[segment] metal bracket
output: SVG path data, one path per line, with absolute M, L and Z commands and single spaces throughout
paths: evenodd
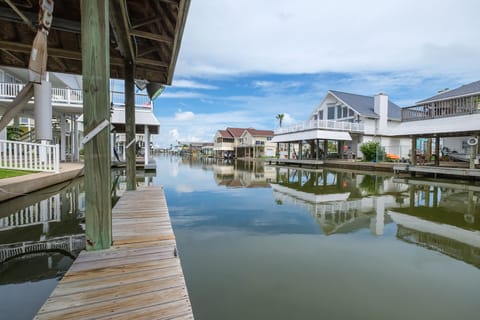
M 133 139 L 126 145 L 126 149 L 128 149 L 132 144 L 136 142 L 136 139 L 135 138 Z
M 100 132 L 109 125 L 109 121 L 105 119 L 105 120 L 98 125 L 93 129 L 86 135 L 84 137 L 82 140 L 82 144 L 86 144 Z

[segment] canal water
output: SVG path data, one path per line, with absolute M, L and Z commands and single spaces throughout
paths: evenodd
M 212 159 L 184 159 L 176 157 L 157 157 L 157 172 L 154 177 L 140 178 L 137 182 L 164 186 L 178 247 L 196 320 L 236 319 L 477 319 L 480 312 L 480 185 L 446 180 L 405 179 L 389 175 L 330 169 L 309 170 L 298 168 L 272 167 L 250 162 L 219 162 Z M 24 200 L 0 205 L 0 254 L 11 255 L 0 267 L 0 317 L 7 319 L 30 319 L 48 296 L 76 256 L 83 232 L 85 208 L 82 179 L 56 190 L 48 190 Z M 118 197 L 126 187 L 121 173 L 114 173 L 114 198 Z M 37 252 L 29 253 L 27 248 L 32 242 L 39 245 Z M 24 212 L 29 210 L 39 213 L 29 218 Z M 46 244 L 50 243 L 50 250 L 42 250 Z

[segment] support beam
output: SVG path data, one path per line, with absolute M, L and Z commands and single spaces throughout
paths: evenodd
M 411 139 L 411 150 L 410 161 L 413 166 L 415 166 L 417 164 L 416 155 L 416 150 L 417 152 L 416 145 L 417 138 L 416 136 L 412 136 Z
M 438 167 L 440 164 L 440 138 L 437 134 L 437 136 L 435 136 L 435 161 L 434 165 Z
M 136 144 L 135 139 L 136 139 L 135 116 L 134 77 L 134 64 L 130 61 L 125 61 L 125 120 L 126 148 L 127 146 L 126 155 L 127 190 L 136 190 Z
M 134 61 L 135 57 L 135 54 L 131 37 L 128 34 L 129 24 L 127 15 L 126 2 L 122 0 L 121 1 L 115 0 L 110 0 L 110 23 L 114 36 L 119 48 L 120 52 L 123 57 L 129 61 Z
M 65 114 L 62 113 L 60 116 L 60 161 L 65 162 L 66 160 L 66 119 Z
M 144 148 L 144 165 L 145 169 L 147 169 L 149 164 L 150 159 L 150 136 L 149 129 L 148 125 L 145 125 L 144 132 L 144 143 L 145 141 Z
M 81 5 L 81 23 L 83 70 L 84 128 L 86 135 L 99 124 L 110 119 L 109 86 L 109 30 L 108 17 L 109 9 L 108 0 L 82 0 Z M 112 221 L 110 159 L 110 126 L 107 126 L 85 144 L 85 187 L 86 209 L 86 244 L 87 250 L 105 249 L 110 247 L 112 242 Z
M 11 0 L 5 0 L 5 1 L 15 12 L 28 27 L 29 27 L 35 34 L 37 30 L 33 24 L 30 19 L 29 19 L 13 4 Z
M 76 162 L 80 160 L 80 155 L 79 153 L 80 149 L 80 145 L 78 127 L 78 122 L 77 115 L 73 114 L 71 115 L 72 127 L 71 143 L 72 155 L 72 162 Z
M 325 139 L 323 142 L 324 160 L 326 160 L 328 155 L 328 140 Z
M 165 43 L 171 45 L 173 42 L 172 38 L 162 35 L 146 32 L 138 30 L 130 30 L 129 33 L 130 35 L 159 42 Z

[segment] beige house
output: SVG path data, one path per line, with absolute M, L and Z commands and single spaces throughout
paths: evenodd
M 258 130 L 251 128 L 247 128 L 242 134 L 240 140 L 240 147 L 238 148 L 238 152 L 237 157 L 249 158 L 270 157 L 275 157 L 276 144 L 271 142 L 274 135 L 274 132 L 270 130 Z
M 257 130 L 253 128 L 233 128 L 229 127 L 224 130 L 218 130 L 215 135 L 214 140 L 214 153 L 217 158 L 256 158 L 266 156 L 274 156 L 275 152 L 276 144 L 271 142 L 274 135 L 273 131 L 269 130 Z

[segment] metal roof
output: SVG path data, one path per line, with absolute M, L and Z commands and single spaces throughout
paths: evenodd
M 417 104 L 423 104 L 437 101 L 450 99 L 455 98 L 480 94 L 480 81 L 476 81 L 462 86 L 458 88 L 446 91 L 429 98 L 417 102 Z
M 345 103 L 354 110 L 358 113 L 363 116 L 370 117 L 374 117 L 376 118 L 380 116 L 374 112 L 374 97 L 342 92 L 333 90 L 328 91 L 337 98 Z M 401 108 L 397 105 L 389 100 L 388 103 L 388 118 L 393 119 L 401 119 Z

